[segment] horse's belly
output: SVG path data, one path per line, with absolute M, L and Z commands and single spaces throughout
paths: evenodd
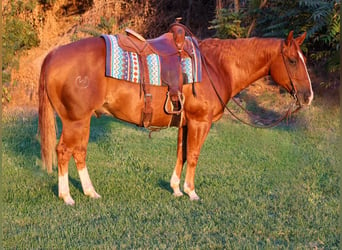
M 105 114 L 109 114 L 121 120 L 138 125 L 142 124 L 145 101 L 144 95 L 141 91 L 140 87 L 138 84 L 117 80 L 116 83 L 110 81 L 108 85 L 107 95 L 104 104 L 94 112 L 98 115 Z M 152 115 L 151 126 L 164 127 L 169 125 L 171 120 L 172 116 L 165 113 L 164 108 L 166 97 L 167 88 L 151 86 L 152 102 L 151 101 Z
M 95 114 L 98 118 L 99 117 L 103 115 L 109 115 L 124 121 L 130 123 L 138 125 L 142 125 L 143 119 L 143 107 L 134 109 L 127 110 L 127 108 L 114 109 L 109 105 L 105 105 L 95 110 Z M 152 117 L 151 121 L 150 126 L 161 127 L 165 127 L 169 126 L 170 122 L 171 122 L 172 116 L 165 113 L 162 108 L 158 109 L 153 109 L 152 113 Z

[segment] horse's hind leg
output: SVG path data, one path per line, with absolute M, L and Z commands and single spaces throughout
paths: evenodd
M 64 202 L 68 205 L 74 205 L 75 203 L 70 194 L 69 185 L 68 168 L 68 164 L 72 155 L 72 151 L 70 147 L 69 149 L 65 143 L 64 144 L 64 140 L 63 131 L 62 134 L 56 149 L 57 153 L 58 161 L 58 196 L 64 200 Z
M 81 183 L 84 194 L 91 197 L 92 198 L 99 198 L 101 197 L 95 190 L 90 179 L 86 165 L 86 160 L 87 146 L 89 138 L 90 122 L 89 122 L 87 127 L 84 128 L 84 136 L 80 142 L 79 145 L 76 146 L 73 151 L 73 155 L 76 165 L 80 178 Z
M 58 175 L 59 197 L 63 199 L 66 204 L 71 205 L 75 203 L 70 194 L 68 179 L 68 163 L 72 155 L 73 156 L 79 173 L 82 186 L 83 190 L 85 194 L 94 198 L 100 197 L 96 192 L 93 186 L 89 177 L 85 162 L 86 156 L 86 150 L 88 142 L 89 137 L 90 123 L 90 118 L 80 121 L 75 122 L 63 121 L 63 129 L 62 133 L 61 138 L 57 147 L 58 163 Z
M 170 185 L 174 191 L 173 195 L 178 197 L 183 195 L 179 187 L 180 183 L 181 174 L 182 172 L 183 166 L 186 161 L 187 132 L 187 126 L 179 128 L 178 132 L 177 153 L 177 160 L 175 168 L 172 176 L 170 181 Z

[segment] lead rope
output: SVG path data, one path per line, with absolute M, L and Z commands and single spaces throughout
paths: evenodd
M 201 54 L 201 58 L 211 84 L 223 108 L 227 110 L 234 118 L 243 123 L 252 127 L 261 128 L 271 128 L 276 126 L 286 118 L 289 119 L 291 115 L 295 113 L 302 107 L 298 106 L 293 112 L 292 109 L 296 106 L 296 102 L 291 105 L 283 116 L 282 116 L 274 122 L 264 125 L 259 125 L 250 123 L 243 120 L 233 113 L 223 101 L 216 88 L 213 82 L 209 73 L 207 65 L 204 57 Z M 253 116 L 256 117 L 247 110 L 243 107 L 233 98 L 234 102 L 251 117 Z

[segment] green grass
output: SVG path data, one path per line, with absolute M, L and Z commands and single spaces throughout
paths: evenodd
M 196 189 L 202 201 L 192 202 L 185 196 L 178 198 L 173 197 L 169 182 L 175 163 L 177 130 L 173 128 L 152 134 L 152 139 L 148 139 L 148 133 L 144 130 L 108 117 L 92 120 L 90 141 L 88 149 L 87 166 L 95 188 L 102 197 L 98 200 L 93 200 L 83 195 L 74 162 L 69 165 L 71 194 L 77 203 L 74 207 L 65 206 L 57 196 L 57 170 L 50 175 L 40 169 L 39 143 L 36 138 L 37 117 L 3 117 L 3 136 L 3 244 L 5 249 L 171 249 L 312 249 L 317 248 L 338 249 L 340 232 L 338 228 L 339 208 L 339 172 L 340 160 L 338 154 L 339 120 L 339 105 L 328 106 L 319 97 L 309 109 L 301 111 L 289 124 L 266 130 L 248 127 L 225 116 L 213 126 L 202 150 L 196 173 Z

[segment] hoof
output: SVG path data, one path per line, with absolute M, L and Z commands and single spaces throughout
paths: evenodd
M 195 195 L 189 195 L 191 201 L 199 201 L 200 199 L 200 198 L 195 192 Z
M 188 194 L 191 201 L 196 201 L 200 200 L 199 196 L 196 194 L 195 190 L 193 190 L 189 192 L 185 192 Z
M 85 193 L 85 195 L 90 197 L 94 199 L 97 199 L 102 197 L 94 190 L 87 190 Z
M 183 196 L 183 194 L 180 189 L 179 186 L 180 185 L 171 185 L 172 188 L 174 192 L 173 193 L 174 196 L 177 197 Z
M 71 194 L 66 194 L 62 195 L 59 195 L 59 197 L 63 199 L 65 204 L 71 206 L 75 205 L 75 202 L 70 195 Z
M 178 191 L 174 191 L 173 196 L 178 197 L 184 196 L 183 195 L 183 194 L 180 190 Z

